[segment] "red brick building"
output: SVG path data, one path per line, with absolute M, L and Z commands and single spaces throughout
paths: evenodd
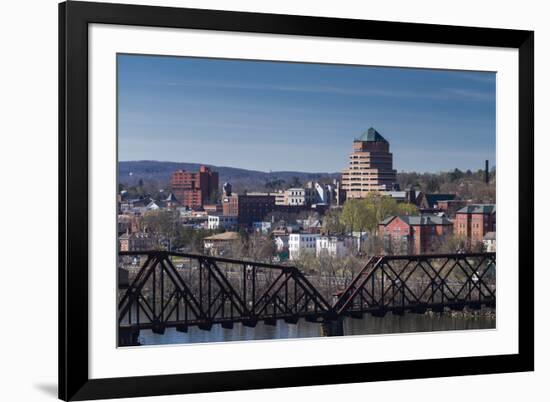
M 141 231 L 141 224 L 142 218 L 140 215 L 130 214 L 118 214 L 118 231 L 119 235 L 125 233 L 133 233 Z
M 277 205 L 277 199 L 278 193 L 273 193 L 253 192 L 245 194 L 232 194 L 230 185 L 227 182 L 224 186 L 224 195 L 222 198 L 222 214 L 225 216 L 238 216 L 238 223 L 242 226 L 250 226 L 255 222 L 263 221 L 267 215 L 274 212 L 278 212 L 292 214 L 311 209 L 311 205 Z
M 446 218 L 435 215 L 416 215 L 414 216 L 390 216 L 379 223 L 379 234 L 383 239 L 386 250 L 390 251 L 397 254 L 422 254 L 431 251 L 438 243 L 442 236 L 452 234 L 453 230 L 453 222 Z
M 247 226 L 251 226 L 253 222 L 258 222 L 263 220 L 268 214 L 277 210 L 279 206 L 276 205 L 275 194 L 265 193 L 231 194 L 226 193 L 222 200 L 222 213 L 226 216 L 238 216 L 238 221 L 239 225 Z
M 265 218 L 265 216 L 276 210 L 275 195 L 259 193 L 260 194 L 250 194 L 238 195 L 238 220 L 239 224 L 249 226 L 254 222 L 261 221 Z
M 472 202 L 468 200 L 461 200 L 454 199 L 450 200 L 443 200 L 437 202 L 437 208 L 444 213 L 449 216 L 454 216 L 458 210 L 470 204 Z
M 228 216 L 237 216 L 239 215 L 239 211 L 238 207 L 239 203 L 239 199 L 237 194 L 233 195 L 226 195 L 222 200 L 222 211 L 223 215 Z
M 223 210 L 222 205 L 223 204 L 204 204 L 203 207 L 204 211 L 210 214 L 221 214 Z
M 454 234 L 468 239 L 473 242 L 482 242 L 486 233 L 496 231 L 496 206 L 493 204 L 476 204 L 466 206 L 458 210 L 455 215 Z
M 133 233 L 126 233 L 120 236 L 119 237 L 119 251 L 141 251 L 154 249 L 157 242 L 157 239 L 146 232 L 137 232 Z
M 182 170 L 173 172 L 171 178 L 171 187 L 173 192 L 181 205 L 191 208 L 200 208 L 206 203 L 210 202 L 213 195 L 217 194 L 219 182 L 218 173 L 205 166 L 200 166 L 199 172 L 189 172 Z

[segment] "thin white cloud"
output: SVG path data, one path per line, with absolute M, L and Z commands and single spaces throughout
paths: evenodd
M 490 84 L 494 84 L 495 82 L 495 75 L 497 75 L 493 72 L 479 72 L 476 74 L 469 73 L 465 72 L 463 73 L 457 72 L 453 72 L 453 76 L 472 81 L 476 82 L 480 82 Z
M 482 101 L 487 101 L 494 100 L 494 93 L 489 91 L 485 92 L 466 90 L 458 88 L 447 88 L 440 91 L 428 92 L 397 90 L 371 89 L 373 88 L 360 89 L 325 86 L 287 85 L 282 84 L 274 85 L 262 84 L 224 83 L 215 83 L 203 81 L 182 80 L 184 81 L 160 83 L 169 86 L 188 86 L 210 88 L 237 89 L 243 90 L 262 91 L 296 92 L 307 93 L 318 93 L 338 95 L 374 97 L 386 97 L 406 99 L 420 99 L 443 100 L 464 99 Z
M 449 89 L 450 92 L 458 96 L 482 101 L 486 101 L 495 100 L 495 94 L 489 92 L 485 92 L 465 89 Z

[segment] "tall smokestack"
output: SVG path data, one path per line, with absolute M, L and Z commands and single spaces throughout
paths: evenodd
M 485 183 L 488 184 L 489 182 L 489 161 L 487 160 L 485 160 Z

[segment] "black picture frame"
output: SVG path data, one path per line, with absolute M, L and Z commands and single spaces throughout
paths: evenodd
M 66 400 L 82 400 L 282 387 L 451 376 L 528 371 L 534 370 L 534 83 L 534 32 L 515 30 L 329 18 L 131 5 L 71 1 L 59 4 L 59 280 L 59 398 Z M 89 379 L 88 322 L 88 176 L 88 26 L 92 23 L 296 35 L 514 48 L 519 50 L 519 262 L 519 342 L 517 354 L 490 356 L 435 359 L 221 372 L 96 379 Z

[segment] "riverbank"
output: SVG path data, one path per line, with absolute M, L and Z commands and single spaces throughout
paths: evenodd
M 466 307 L 460 311 L 455 311 L 447 309 L 442 313 L 433 312 L 428 310 L 425 314 L 430 316 L 439 315 L 443 314 L 444 315 L 455 318 L 460 318 L 467 319 L 472 318 L 487 317 L 492 319 L 496 319 L 496 309 L 483 307 L 479 309 L 473 309 Z

